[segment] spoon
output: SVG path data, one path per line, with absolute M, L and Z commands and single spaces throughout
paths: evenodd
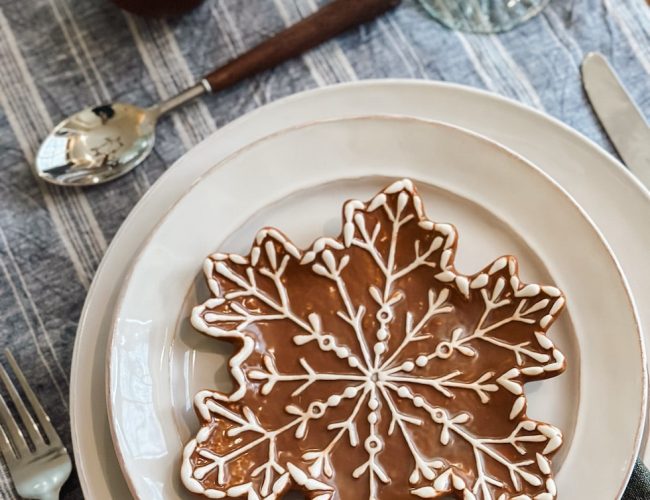
M 122 103 L 111 103 L 84 109 L 59 123 L 43 142 L 37 154 L 34 169 L 36 175 L 45 181 L 62 186 L 83 186 L 100 184 L 120 177 L 141 163 L 151 153 L 155 140 L 155 129 L 158 119 L 170 111 L 206 93 L 219 91 L 257 73 L 275 66 L 336 36 L 346 30 L 373 19 L 398 4 L 402 0 L 334 0 L 310 16 L 295 24 L 201 79 L 199 83 L 181 92 L 177 95 L 148 108 Z

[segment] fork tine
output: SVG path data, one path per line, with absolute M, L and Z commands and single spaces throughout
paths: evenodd
M 61 442 L 60 437 L 52 425 L 49 417 L 44 410 L 28 383 L 23 373 L 19 367 L 10 350 L 5 348 L 5 355 L 16 377 L 31 405 L 43 431 L 47 437 L 50 444 L 60 444 Z
M 38 430 L 38 427 L 25 405 L 22 399 L 8 375 L 4 367 L 0 366 L 0 376 L 14 404 L 35 447 L 45 444 L 43 438 Z
M 9 439 L 1 425 L 0 428 L 0 451 L 4 459 L 6 464 L 11 467 L 17 458 L 15 453 L 11 446 Z
M 10 441 L 19 456 L 28 456 L 30 453 L 23 435 L 10 412 L 5 402 L 4 397 L 0 396 L 0 420 L 6 433 L 8 431 Z

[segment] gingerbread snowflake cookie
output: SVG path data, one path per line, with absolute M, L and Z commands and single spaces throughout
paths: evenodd
M 288 490 L 298 490 L 313 500 L 431 498 L 550 500 L 557 496 L 549 459 L 563 442 L 558 428 L 527 418 L 523 383 L 555 376 L 564 370 L 565 359 L 545 334 L 565 303 L 558 288 L 519 282 L 515 257 L 501 257 L 473 276 L 460 275 L 453 266 L 457 235 L 453 225 L 433 223 L 425 217 L 422 202 L 409 179 L 395 182 L 366 203 L 351 200 L 345 204 L 342 236 L 320 239 L 304 252 L 274 228 L 260 231 L 248 256 L 215 253 L 206 260 L 204 268 L 212 298 L 193 310 L 192 323 L 200 332 L 235 343 L 237 350 L 228 363 L 235 383 L 232 394 L 206 390 L 196 394 L 195 405 L 202 424 L 197 436 L 185 446 L 181 476 L 188 490 L 213 498 L 280 499 Z

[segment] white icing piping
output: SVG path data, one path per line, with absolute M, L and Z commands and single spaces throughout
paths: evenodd
M 520 283 L 515 258 L 503 257 L 493 262 L 489 269 L 471 278 L 456 274 L 452 262 L 456 233 L 452 225 L 432 223 L 425 218 L 422 202 L 408 179 L 393 183 L 367 204 L 351 200 L 344 207 L 343 244 L 331 238 L 320 238 L 304 254 L 276 229 L 260 230 L 249 258 L 233 254 L 213 254 L 203 265 L 213 297 L 192 311 L 192 323 L 197 329 L 215 337 L 242 338 L 243 347 L 230 361 L 230 368 L 238 388 L 228 396 L 204 390 L 194 400 L 201 417 L 208 423 L 214 414 L 235 424 L 227 432 L 228 437 L 253 432 L 260 436 L 221 457 L 199 445 L 210 437 L 213 426 L 207 424 L 185 448 L 181 476 L 189 490 L 212 498 L 239 497 L 277 499 L 292 482 L 311 491 L 318 491 L 317 500 L 330 500 L 332 487 L 315 479 L 320 476 L 334 477 L 329 455 L 346 433 L 353 448 L 360 443 L 355 419 L 366 401 L 370 433 L 363 442 L 368 459 L 354 470 L 353 477 L 368 476 L 371 500 L 377 497 L 379 481 L 386 483 L 390 480 L 377 457 L 385 445 L 377 429 L 383 400 L 391 416 L 389 435 L 398 427 L 415 463 L 409 482 L 432 481 L 432 485 L 410 490 L 415 497 L 434 498 L 441 492 L 462 491 L 465 499 L 477 498 L 492 499 L 488 486 L 502 485 L 484 471 L 483 460 L 492 459 L 509 469 L 513 485 L 519 490 L 522 481 L 539 487 L 543 479 L 524 469 L 534 463 L 531 459 L 513 464 L 490 446 L 507 444 L 522 452 L 522 443 L 548 441 L 543 454 L 552 453 L 561 443 L 561 435 L 556 428 L 524 419 L 506 439 L 484 439 L 471 435 L 463 426 L 470 418 L 462 412 L 453 417 L 413 392 L 410 386 L 426 385 L 451 398 L 454 390 L 472 390 L 484 404 L 500 386 L 517 396 L 509 416 L 512 421 L 525 411 L 526 403 L 520 379 L 560 370 L 564 368 L 564 357 L 543 334 L 565 303 L 558 288 Z M 406 361 L 399 356 L 408 344 L 430 338 L 423 329 L 434 316 L 453 312 L 453 306 L 446 304 L 450 289 L 429 290 L 427 311 L 416 325 L 412 313 L 407 311 L 404 337 L 393 353 L 387 352 L 390 327 L 394 320 L 394 307 L 404 299 L 402 292 L 393 292 L 395 282 L 422 266 L 440 269 L 434 277 L 442 283 L 449 283 L 468 299 L 474 289 L 480 292 L 486 309 L 471 335 L 459 328 L 452 331 L 449 339 L 439 342 L 432 353 Z M 269 355 L 263 357 L 265 369 L 251 369 L 245 374 L 242 365 L 254 350 L 254 341 L 246 332 L 255 322 L 289 320 L 304 332 L 293 337 L 296 346 L 315 342 L 321 350 L 345 360 L 357 373 L 318 373 L 305 358 L 298 359 L 305 373 L 280 373 Z M 305 320 L 291 310 L 288 291 L 281 279 L 291 258 L 311 267 L 314 273 L 334 281 L 345 310 L 336 312 L 354 331 L 362 357 L 356 356 L 348 347 L 340 345 L 334 335 L 324 332 L 320 315 L 311 312 Z M 277 383 L 303 383 L 291 394 L 298 397 L 314 383 L 338 380 L 357 383 L 323 401 L 312 401 L 305 410 L 291 403 L 284 410 L 297 418 L 274 430 L 264 430 L 251 409 L 243 405 L 240 416 L 220 403 L 239 400 L 246 394 L 246 378 L 262 382 L 261 394 L 269 395 Z M 399 411 L 390 392 L 427 412 L 434 423 L 441 425 L 440 443 L 446 445 L 453 433 L 473 446 L 479 476 L 472 489 L 442 460 L 427 459 L 416 447 L 406 425 L 422 425 L 422 420 Z M 489 371 L 473 381 L 458 380 L 460 370 L 434 378 L 419 378 L 407 374 L 427 365 L 433 359 L 447 360 L 455 351 L 467 357 L 477 354 L 469 344 L 480 340 L 513 352 L 517 366 L 498 376 Z M 353 303 L 342 275 L 351 258 L 346 254 L 337 261 L 335 252 L 354 245 L 368 253 L 385 277 L 383 291 L 371 285 L 369 295 L 378 304 L 376 342 L 370 351 L 362 324 L 366 308 Z M 345 420 L 328 424 L 327 429 L 339 431 L 322 450 L 304 453 L 303 460 L 312 461 L 307 471 L 289 462 L 283 466 L 277 461 L 276 437 L 292 428 L 297 439 L 303 439 L 310 421 L 324 417 L 329 409 L 340 405 L 344 399 L 356 399 L 353 410 Z M 251 477 L 263 477 L 259 492 L 251 481 L 222 490 L 204 489 L 200 481 L 216 468 L 218 484 L 225 484 L 226 463 L 267 442 L 268 460 L 253 471 Z M 421 251 L 419 239 L 414 242 L 414 261 L 396 270 L 396 251 L 400 228 L 414 220 L 422 229 L 434 233 L 426 250 Z M 536 342 L 547 354 L 533 350 L 527 341 L 516 346 L 489 334 L 510 323 L 536 324 L 535 313 L 548 308 L 548 312 L 539 321 Z M 391 224 L 387 259 L 375 245 L 382 226 L 378 223 L 369 231 L 363 214 L 382 208 Z M 538 453 L 536 463 L 545 480 L 546 491 L 534 497 L 538 500 L 554 499 L 556 493 L 547 460 Z M 506 289 L 519 301 L 511 316 L 489 324 L 490 313 L 513 302 L 503 297 Z M 254 297 L 274 312 L 257 314 L 236 299 Z M 258 286 L 256 272 L 274 282 L 277 299 Z M 223 293 L 215 273 L 232 282 L 238 288 Z M 506 269 L 510 279 L 498 278 L 491 293 L 487 290 L 491 276 Z M 196 454 L 211 462 L 193 469 L 191 457 Z M 545 365 L 523 367 L 526 358 Z M 236 323 L 235 329 L 219 328 L 219 323 Z M 410 200 L 415 214 L 404 214 Z M 227 303 L 229 311 L 213 311 Z M 522 429 L 538 435 L 518 435 Z M 387 198 L 397 193 L 392 206 Z M 278 255 L 276 244 L 285 252 Z M 547 296 L 534 300 L 540 293 Z M 512 497 L 521 500 L 528 496 Z

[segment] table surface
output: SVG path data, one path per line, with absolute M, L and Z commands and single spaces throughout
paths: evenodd
M 57 121 L 85 106 L 115 100 L 149 105 L 194 83 L 198 77 L 316 9 L 316 0 L 206 0 L 199 8 L 178 20 L 149 21 L 125 14 L 105 0 L 0 0 L 0 346 L 12 349 L 66 444 L 71 450 L 68 404 L 71 357 L 77 323 L 91 279 L 112 236 L 146 190 L 179 156 L 222 125 L 259 106 L 298 91 L 339 82 L 370 78 L 397 77 L 451 81 L 493 91 L 544 111 L 570 125 L 611 152 L 611 146 L 595 118 L 582 90 L 578 66 L 588 51 L 599 51 L 607 56 L 646 116 L 650 116 L 650 10 L 643 0 L 554 0 L 541 15 L 512 31 L 492 37 L 451 32 L 434 21 L 415 0 L 405 0 L 397 10 L 303 56 L 221 93 L 190 105 L 159 123 L 157 144 L 147 163 L 113 183 L 95 188 L 66 190 L 36 182 L 29 169 L 41 140 Z M 16 498 L 3 465 L 0 469 L 0 498 Z M 63 498 L 83 498 L 75 474 L 63 489 Z

